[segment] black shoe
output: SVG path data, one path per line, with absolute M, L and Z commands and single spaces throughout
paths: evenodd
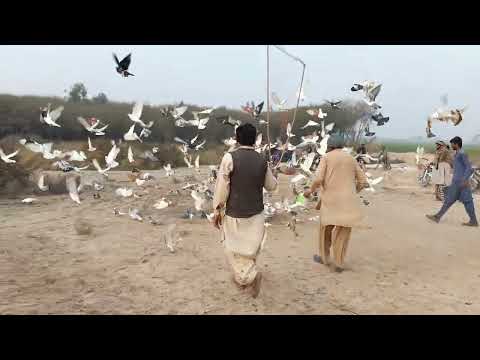
M 479 225 L 478 222 L 472 223 L 473 222 L 469 222 L 467 223 L 462 223 L 463 226 L 476 227 L 480 226 Z
M 426 216 L 428 219 L 437 223 L 439 223 L 440 219 L 437 216 L 433 215 L 426 215 Z
M 324 264 L 324 262 L 322 258 L 318 255 L 314 255 L 313 257 L 313 261 L 321 264 Z

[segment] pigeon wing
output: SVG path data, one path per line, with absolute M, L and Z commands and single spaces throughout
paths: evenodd
M 128 70 L 129 67 L 131 62 L 131 53 L 124 58 L 122 60 L 119 64 L 120 67 L 125 70 Z
M 50 116 L 53 122 L 57 122 L 56 121 L 61 115 L 64 109 L 64 106 L 61 106 L 57 108 L 50 113 Z
M 114 53 L 113 52 L 113 56 L 115 63 L 118 65 L 116 66 L 120 66 L 120 62 L 116 54 Z
M 135 118 L 140 119 L 141 115 L 142 115 L 143 107 L 143 103 L 141 102 L 136 102 L 133 108 L 132 113 L 133 117 L 137 117 Z
M 85 118 L 79 116 L 78 118 L 77 116 L 77 120 L 87 131 L 90 127 L 90 126 L 85 119 Z

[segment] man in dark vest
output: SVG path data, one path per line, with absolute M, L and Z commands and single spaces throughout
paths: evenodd
M 243 289 L 251 289 L 253 297 L 257 297 L 260 290 L 262 274 L 257 271 L 256 262 L 266 237 L 263 196 L 263 187 L 268 191 L 276 190 L 277 181 L 268 165 L 265 157 L 255 151 L 254 146 L 256 138 L 256 128 L 250 124 L 243 124 L 236 129 L 236 140 L 239 145 L 236 149 L 225 154 L 220 165 L 213 202 L 214 214 L 214 225 L 220 230 L 228 261 L 233 269 L 235 282 Z

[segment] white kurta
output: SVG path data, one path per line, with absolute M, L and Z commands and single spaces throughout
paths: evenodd
M 248 218 L 235 218 L 225 215 L 222 222 L 221 235 L 228 259 L 234 271 L 236 280 L 239 284 L 244 285 L 250 284 L 254 279 L 257 273 L 255 266 L 255 260 L 261 249 L 266 238 L 266 231 L 264 223 L 264 215 L 263 212 Z M 223 210 L 228 199 L 230 188 L 230 175 L 233 170 L 233 159 L 230 153 L 226 153 L 223 158 L 219 169 L 213 202 L 213 208 Z M 268 167 L 264 184 L 264 188 L 269 191 L 275 190 L 277 186 L 277 181 Z M 251 149 L 254 151 L 253 147 L 246 147 L 242 146 L 241 148 Z
M 434 166 L 432 173 L 432 183 L 435 185 L 443 185 L 447 186 L 450 185 L 452 177 L 452 169 L 449 163 L 445 162 L 440 162 L 437 170 Z

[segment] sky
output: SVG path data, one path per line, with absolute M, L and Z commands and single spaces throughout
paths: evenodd
M 182 101 L 192 104 L 238 108 L 247 101 L 259 102 L 266 99 L 266 80 L 267 74 L 266 45 L 145 45 L 141 46 L 79 45 L 1 45 L 0 92 L 18 95 L 53 95 L 62 97 L 74 82 L 84 82 L 90 96 L 104 91 L 111 100 L 132 102 L 139 100 L 156 105 Z M 377 99 L 384 115 L 390 117 L 390 122 L 374 130 L 379 137 L 406 138 L 425 135 L 426 119 L 441 103 L 440 99 L 443 94 L 448 94 L 449 105 L 454 108 L 468 107 L 462 123 L 455 128 L 452 124 L 434 123 L 432 132 L 447 140 L 457 135 L 469 140 L 480 131 L 480 105 L 476 105 L 477 89 L 480 84 L 480 46 L 420 45 L 301 45 L 288 45 L 283 47 L 306 63 L 304 90 L 307 104 L 320 102 L 324 100 L 361 99 L 360 93 L 351 93 L 350 88 L 356 81 L 373 80 L 383 84 Z M 293 107 L 295 103 L 295 94 L 300 85 L 301 65 L 270 46 L 270 91 L 274 91 Z M 124 78 L 116 73 L 112 52 L 122 57 L 132 51 L 132 63 L 129 70 L 137 76 Z

